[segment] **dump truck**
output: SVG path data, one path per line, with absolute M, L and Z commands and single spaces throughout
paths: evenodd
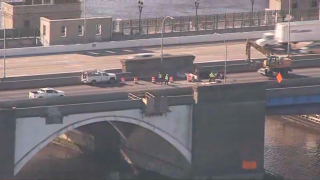
M 280 73 L 284 77 L 288 75 L 288 72 L 292 72 L 291 66 L 292 60 L 288 57 L 283 57 L 274 55 L 268 52 L 268 50 L 264 47 L 259 45 L 255 42 L 248 39 L 247 38 L 246 47 L 246 52 L 247 58 L 246 62 L 251 65 L 255 64 L 255 63 L 251 58 L 251 47 L 255 48 L 258 51 L 266 56 L 266 60 L 263 61 L 262 66 L 258 71 L 259 73 L 264 75 L 270 77 L 274 76 L 275 72 L 276 74 Z

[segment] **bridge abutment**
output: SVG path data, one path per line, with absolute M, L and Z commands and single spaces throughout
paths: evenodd
M 199 86 L 194 88 L 194 92 L 195 104 L 193 110 L 193 129 L 192 152 L 192 173 L 194 178 L 225 177 L 262 177 L 264 170 L 264 135 L 265 117 L 266 83 L 249 83 L 247 84 L 232 84 L 213 86 Z
M 14 167 L 15 147 L 15 137 L 16 127 L 15 114 L 14 110 L 1 110 L 0 115 L 0 179 L 9 178 L 13 178 L 14 176 Z

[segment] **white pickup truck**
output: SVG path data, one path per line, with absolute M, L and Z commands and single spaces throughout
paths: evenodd
M 63 91 L 52 89 L 54 88 L 42 88 L 36 91 L 33 91 L 29 92 L 29 97 L 30 99 L 43 98 L 48 98 L 61 97 L 65 96 L 65 93 Z
M 104 71 L 96 70 L 95 71 L 91 71 L 83 72 L 81 77 L 81 81 L 86 84 L 96 85 L 94 84 L 98 83 L 101 83 L 106 82 L 115 83 L 116 81 L 116 75 L 113 73 L 108 73 Z

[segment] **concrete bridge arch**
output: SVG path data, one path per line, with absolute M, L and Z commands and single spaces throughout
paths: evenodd
M 16 148 L 14 168 L 14 175 L 17 175 L 18 173 L 32 158 L 35 155 L 43 148 L 53 140 L 57 137 L 69 131 L 89 124 L 108 121 L 109 122 L 122 122 L 137 125 L 150 131 L 158 135 L 171 144 L 174 148 L 178 150 L 186 160 L 188 162 L 191 164 L 191 134 L 190 137 L 190 142 L 186 144 L 186 139 L 183 143 L 179 137 L 175 137 L 172 133 L 165 131 L 166 127 L 164 127 L 152 121 L 152 118 L 138 117 L 134 116 L 123 116 L 119 114 L 127 114 L 127 112 L 119 113 L 103 112 L 105 113 L 93 113 L 88 117 L 82 116 L 78 116 L 77 120 L 73 120 L 71 123 L 67 120 L 73 118 L 69 116 L 65 117 L 65 124 L 55 125 L 45 125 L 44 118 L 36 117 L 42 119 L 42 127 L 49 126 L 55 126 L 55 131 L 48 133 L 40 139 L 38 138 L 38 143 L 30 143 L 35 145 L 34 146 L 30 146 L 23 152 L 21 152 L 18 147 L 28 142 L 32 137 L 27 137 L 23 136 L 24 132 L 19 134 L 19 129 L 24 130 L 28 129 L 28 127 L 19 126 L 19 118 L 17 123 Z M 172 118 L 169 114 L 167 117 L 161 117 L 164 119 L 170 119 L 172 122 Z M 32 131 L 38 131 L 35 127 Z M 39 136 L 43 135 L 40 131 Z M 20 144 L 23 140 L 25 143 Z M 132 112 L 129 114 L 137 114 Z M 130 111 L 135 111 L 133 110 L 127 110 Z M 190 120 L 191 122 L 191 118 L 189 115 Z

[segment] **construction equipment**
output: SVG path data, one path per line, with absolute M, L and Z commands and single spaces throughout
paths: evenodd
M 258 72 L 266 76 L 272 77 L 275 73 L 280 73 L 284 78 L 287 74 L 288 75 L 289 70 L 290 72 L 292 71 L 291 66 L 292 60 L 288 57 L 286 57 L 276 56 L 270 53 L 266 48 L 259 45 L 254 42 L 247 39 L 246 46 L 246 54 L 248 59 L 246 61 L 248 64 L 253 65 L 254 63 L 251 59 L 251 47 L 255 48 L 258 51 L 263 54 L 267 57 L 267 59 L 263 61 L 262 68 L 261 68 L 256 72 Z

